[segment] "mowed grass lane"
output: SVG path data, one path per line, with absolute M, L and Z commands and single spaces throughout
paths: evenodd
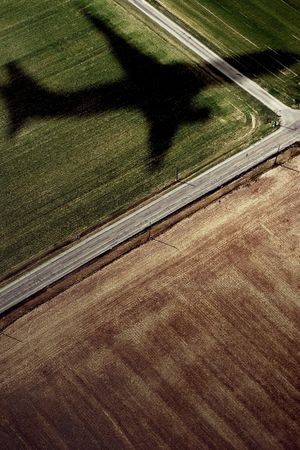
M 236 57 L 236 66 L 243 71 L 244 67 L 239 60 L 239 55 L 262 51 L 270 51 L 270 57 L 277 61 L 282 61 L 282 70 L 278 73 L 273 73 L 270 65 L 266 74 L 259 78 L 259 83 L 284 102 L 299 109 L 300 101 L 300 5 L 299 0 L 251 0 L 247 1 L 241 0 L 191 0 L 187 1 L 169 0 L 150 0 L 154 4 L 163 6 L 186 23 L 193 30 L 210 46 L 222 56 Z M 296 60 L 292 66 L 287 68 L 283 57 L 275 51 L 296 53 Z M 254 73 L 257 68 L 265 65 L 265 58 L 251 59 L 247 65 L 247 74 L 252 63 Z
M 84 104 L 77 115 L 59 114 L 49 118 L 40 117 L 27 119 L 12 137 L 7 134 L 10 117 L 5 98 L 0 94 L 0 272 L 1 277 L 71 240 L 175 181 L 177 167 L 182 176 L 216 163 L 258 139 L 271 130 L 272 114 L 233 85 L 226 84 L 223 79 L 207 68 L 201 69 L 199 59 L 194 70 L 203 86 L 214 83 L 195 96 L 194 105 L 211 111 L 209 120 L 180 126 L 161 166 L 152 169 L 149 145 L 149 124 L 140 110 L 128 107 L 84 115 Z M 105 35 L 98 33 L 72 2 L 54 0 L 32 1 L 10 0 L 0 5 L 0 87 L 9 84 L 8 64 L 15 64 L 39 85 L 51 92 L 70 93 L 124 79 L 124 69 L 113 54 Z M 167 36 L 154 31 L 133 15 L 126 2 L 102 0 L 92 4 L 93 11 L 130 43 L 163 64 L 175 62 L 193 63 L 191 56 L 169 41 Z M 38 98 L 34 92 L 25 100 L 35 106 Z M 18 107 L 30 109 L 20 94 Z M 176 92 L 173 98 L 167 100 L 176 103 Z

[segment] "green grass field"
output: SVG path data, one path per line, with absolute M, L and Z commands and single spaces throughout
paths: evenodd
M 162 6 L 179 18 L 193 30 L 206 43 L 222 56 L 230 56 L 236 58 L 236 65 L 239 69 L 248 71 L 252 63 L 254 74 L 256 69 L 265 65 L 265 58 L 251 58 L 246 67 L 239 60 L 239 55 L 260 51 L 270 51 L 270 56 L 276 61 L 282 62 L 281 71 L 272 74 L 272 66 L 270 65 L 265 75 L 259 78 L 260 84 L 265 87 L 274 95 L 291 106 L 299 108 L 300 102 L 300 5 L 299 0 L 251 0 L 247 1 L 241 0 L 190 0 L 186 1 L 174 0 L 149 0 L 154 4 Z M 287 65 L 284 57 L 277 52 L 295 52 L 295 60 L 291 67 Z
M 183 50 L 159 30 L 154 31 L 132 13 L 124 1 L 100 0 L 92 3 L 92 13 L 103 20 L 101 27 L 109 24 L 111 43 L 107 38 L 109 32 L 100 32 L 73 2 L 58 0 L 33 0 L 29 2 L 9 0 L 0 5 L 0 212 L 0 273 L 1 277 L 113 217 L 174 182 L 177 168 L 182 176 L 204 169 L 247 146 L 270 131 L 273 115 L 255 101 Z M 161 127 L 172 127 L 172 121 L 181 114 L 185 98 L 200 114 L 187 123 L 180 123 L 172 139 L 165 139 L 165 148 L 160 148 L 149 136 L 151 121 L 156 114 L 159 118 Z M 133 51 L 131 70 L 135 68 L 142 81 L 138 91 L 133 90 L 134 82 L 123 82 L 126 71 L 121 63 L 122 55 L 130 59 L 131 51 L 127 43 L 139 49 L 136 56 Z M 137 64 L 143 54 L 152 56 L 149 65 L 150 74 Z M 171 90 L 182 75 L 185 81 L 189 75 L 189 83 L 183 83 L 178 95 Z M 124 39 L 119 57 L 111 42 L 120 40 L 117 35 Z M 141 103 L 140 108 L 134 105 L 134 92 Z M 182 64 L 169 70 L 168 65 L 176 62 Z M 156 165 L 157 155 L 161 150 L 160 163 Z M 195 89 L 194 98 L 190 96 L 192 85 Z M 108 84 L 117 88 L 105 89 Z M 136 77 L 134 69 L 130 76 Z

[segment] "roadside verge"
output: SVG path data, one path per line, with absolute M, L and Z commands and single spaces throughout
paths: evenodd
M 8 309 L 3 312 L 1 320 L 0 331 L 4 329 L 16 320 L 36 307 L 56 296 L 70 287 L 88 277 L 105 266 L 146 242 L 150 239 L 155 238 L 178 222 L 219 199 L 226 194 L 252 181 L 264 172 L 273 168 L 277 165 L 283 164 L 291 158 L 300 154 L 300 142 L 292 145 L 287 149 L 279 152 L 246 172 L 206 195 L 192 202 L 187 206 L 180 209 L 166 218 L 152 225 L 150 225 L 141 232 L 132 238 L 116 246 L 111 250 L 105 253 L 75 270 L 71 273 L 66 275 L 50 285 L 43 288 L 21 302 L 16 303 L 14 307 Z

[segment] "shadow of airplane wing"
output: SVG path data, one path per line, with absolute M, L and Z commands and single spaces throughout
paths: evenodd
M 157 60 L 143 53 L 120 36 L 105 22 L 84 9 L 80 8 L 85 17 L 91 22 L 98 32 L 104 33 L 111 45 L 112 52 L 118 60 L 128 75 L 132 78 L 143 76 L 149 68 L 152 72 L 154 66 L 161 67 Z M 299 61 L 299 55 L 292 52 L 272 49 L 250 53 L 233 57 L 225 57 L 224 60 L 229 64 L 241 71 L 244 75 L 249 77 L 258 76 L 268 73 L 273 74 L 285 68 L 290 66 Z M 211 70 L 211 64 L 204 64 L 203 68 L 207 67 Z
M 179 126 L 179 122 L 174 120 L 172 121 L 155 119 L 151 121 L 149 133 L 150 164 L 152 168 L 158 168 L 162 163 L 165 155 L 167 151 L 171 146 L 173 138 L 177 131 Z
M 138 50 L 138 48 L 129 43 L 118 34 L 104 21 L 90 13 L 86 9 L 80 8 L 81 12 L 97 31 L 104 34 L 110 43 L 112 53 L 116 58 L 130 79 L 134 79 L 142 75 L 149 68 L 153 69 L 153 66 L 158 66 L 159 64 L 155 59 Z
M 151 125 L 149 135 L 150 160 L 152 168 L 156 168 L 161 165 L 168 149 L 171 147 L 173 139 L 181 125 L 185 123 L 202 123 L 208 120 L 211 115 L 209 108 L 203 107 L 205 108 L 193 109 L 187 109 L 182 117 L 177 117 L 173 114 L 171 121 L 168 114 L 158 115 L 149 119 Z
M 91 87 L 74 92 L 53 92 L 44 87 L 22 71 L 18 64 L 13 62 L 6 65 L 10 80 L 7 85 L 0 87 L 0 92 L 6 101 L 9 114 L 8 133 L 12 138 L 28 118 L 33 118 L 73 116 L 82 116 L 100 113 L 111 109 L 128 108 L 137 108 L 143 113 L 149 123 L 149 138 L 150 156 L 154 166 L 161 163 L 166 152 L 170 148 L 174 136 L 182 123 L 206 120 L 210 115 L 208 110 L 203 109 L 195 112 L 192 107 L 193 101 L 199 90 L 221 81 L 214 77 L 205 76 L 205 69 L 211 71 L 211 65 L 207 64 L 203 66 L 204 70 L 202 75 L 195 69 L 195 65 L 182 63 L 161 64 L 155 59 L 145 54 L 124 39 L 102 20 L 83 9 L 79 8 L 95 29 L 106 37 L 111 47 L 112 52 L 126 73 L 124 79 L 110 83 Z M 230 64 L 238 68 L 247 76 L 256 76 L 268 72 L 275 72 L 289 66 L 298 60 L 298 55 L 288 52 L 267 50 L 260 52 L 224 59 Z

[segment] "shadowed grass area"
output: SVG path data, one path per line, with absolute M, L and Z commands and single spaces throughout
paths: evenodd
M 257 76 L 257 69 L 260 73 L 262 68 L 266 68 L 264 76 L 259 76 L 259 83 L 288 105 L 299 108 L 300 100 L 300 3 L 296 0 L 251 0 L 246 2 L 242 0 L 191 0 L 187 1 L 171 0 L 148 0 L 153 4 L 163 7 L 181 20 L 209 46 L 222 56 L 232 58 L 236 67 L 243 72 L 252 69 L 253 76 Z M 264 57 L 250 56 L 254 52 L 263 52 L 268 50 L 275 66 L 281 65 L 280 71 L 272 69 L 272 64 L 267 65 Z M 288 65 L 284 55 L 291 52 L 297 55 L 292 65 Z M 241 55 L 250 53 L 248 59 L 241 59 Z
M 0 77 L 1 92 L 0 105 L 0 239 L 0 272 L 2 276 L 30 260 L 39 256 L 118 214 L 150 195 L 174 183 L 178 169 L 182 176 L 207 168 L 243 148 L 270 131 L 274 116 L 199 60 L 195 60 L 178 45 L 170 42 L 165 34 L 159 30 L 155 32 L 129 11 L 127 3 L 102 0 L 91 4 L 84 13 L 69 1 L 34 1 L 24 5 L 22 1 L 10 1 L 0 7 L 1 26 L 0 39 L 1 46 Z

